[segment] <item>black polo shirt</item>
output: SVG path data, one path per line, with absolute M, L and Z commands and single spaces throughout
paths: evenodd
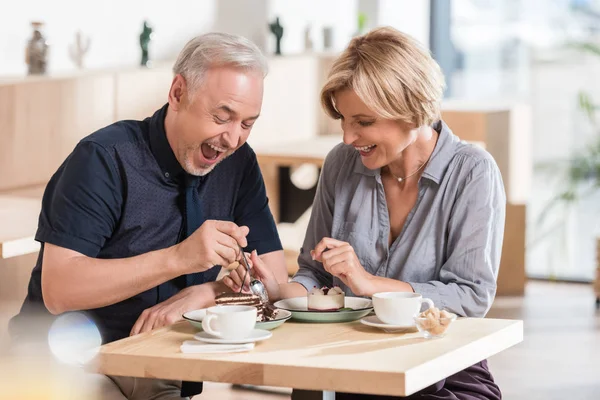
M 121 121 L 102 129 L 83 139 L 51 178 L 44 195 L 36 238 L 43 246 L 31 277 L 27 296 L 20 313 L 11 323 L 11 332 L 17 335 L 27 329 L 26 316 L 41 312 L 49 315 L 43 304 L 41 285 L 42 256 L 44 243 L 49 243 L 76 251 L 90 257 L 106 259 L 125 258 L 172 246 L 184 239 L 185 172 L 176 159 L 165 135 L 164 121 L 168 104 L 151 117 L 141 121 Z M 247 251 L 255 249 L 262 254 L 282 249 L 273 218 L 269 209 L 263 179 L 254 153 L 248 144 L 244 144 L 240 149 L 217 165 L 213 171 L 199 179 L 198 190 L 204 219 L 226 220 L 250 227 Z M 205 272 L 176 278 L 119 303 L 88 311 L 88 315 L 98 324 L 104 343 L 127 337 L 142 311 L 169 298 L 187 286 L 215 280 L 221 267 L 217 266 Z

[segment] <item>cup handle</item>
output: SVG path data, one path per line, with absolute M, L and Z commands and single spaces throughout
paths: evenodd
M 428 305 L 428 309 L 434 307 L 434 304 L 432 300 L 428 298 L 422 298 L 421 300 L 421 304 L 426 303 Z
M 202 322 L 202 327 L 204 331 L 213 336 L 218 337 L 222 337 L 221 333 L 217 331 L 214 330 L 211 326 L 211 321 L 212 321 L 218 318 L 218 316 L 213 314 L 208 314 L 210 315 L 206 315 Z

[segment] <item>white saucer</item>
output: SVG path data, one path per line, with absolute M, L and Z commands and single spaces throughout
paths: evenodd
M 365 325 L 378 328 L 383 330 L 387 332 L 407 332 L 418 331 L 414 322 L 409 325 L 401 325 L 387 324 L 381 321 L 376 315 L 372 315 L 361 319 L 360 322 Z
M 260 341 L 268 339 L 272 336 L 272 332 L 266 330 L 258 329 L 254 329 L 249 337 L 241 339 L 226 339 L 218 338 L 207 333 L 203 331 L 196 334 L 194 336 L 195 339 L 206 343 L 221 344 L 240 344 L 251 343 Z

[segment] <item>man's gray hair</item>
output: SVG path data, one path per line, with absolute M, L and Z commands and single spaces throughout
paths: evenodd
M 175 74 L 181 74 L 186 81 L 192 92 L 200 86 L 203 76 L 207 70 L 214 67 L 229 66 L 237 68 L 260 71 L 265 77 L 268 71 L 268 63 L 266 58 L 253 42 L 241 36 L 224 33 L 208 33 L 196 37 L 189 41 L 180 53 L 172 69 Z

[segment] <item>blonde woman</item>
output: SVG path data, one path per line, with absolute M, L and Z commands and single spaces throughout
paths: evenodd
M 461 142 L 439 117 L 445 81 L 439 67 L 426 50 L 412 38 L 391 28 L 379 28 L 353 40 L 334 64 L 321 94 L 322 105 L 330 116 L 341 121 L 344 142 L 332 150 L 325 161 L 313 206 L 311 218 L 299 259 L 299 270 L 291 283 L 279 285 L 272 272 L 253 254 L 254 273 L 265 283 L 272 299 L 302 296 L 314 287 L 338 285 L 350 296 L 370 296 L 377 292 L 394 291 L 415 292 L 432 299 L 436 305 L 462 316 L 483 317 L 489 309 L 495 296 L 503 234 L 506 202 L 501 175 L 492 157 L 480 148 Z M 408 398 L 429 399 L 499 399 L 502 395 L 483 361 Z M 240 288 L 242 270 L 232 274 L 227 280 L 231 288 Z M 359 396 L 338 394 L 338 398 L 364 398 Z

